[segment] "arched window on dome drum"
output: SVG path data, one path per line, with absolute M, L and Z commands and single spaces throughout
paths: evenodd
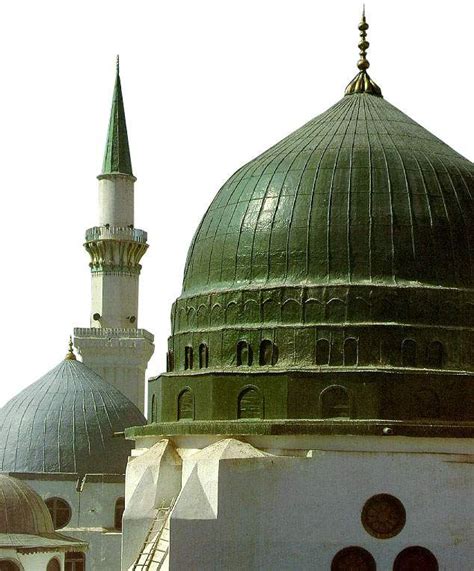
M 439 567 L 437 560 L 433 553 L 427 549 L 420 546 L 413 546 L 405 549 L 396 557 L 393 568 L 393 571 L 411 571 L 415 570 L 432 571 L 438 571 Z
M 199 347 L 199 368 L 208 368 L 209 352 L 208 347 L 206 343 L 201 343 Z
M 358 343 L 357 339 L 353 338 L 347 338 L 344 343 L 344 366 L 352 366 L 357 365 L 358 361 Z
M 122 531 L 122 521 L 123 515 L 125 508 L 125 498 L 123 497 L 118 497 L 115 503 L 114 518 L 114 528 L 119 531 Z
M 349 395 L 346 388 L 338 385 L 334 385 L 323 390 L 320 396 L 321 414 L 321 418 L 350 418 L 351 414 L 350 407 L 350 402 Z
M 366 550 L 357 546 L 350 546 L 339 551 L 332 560 L 331 571 L 351 571 L 355 570 L 360 571 L 376 571 L 376 564 L 372 555 Z
M 238 398 L 238 419 L 259 418 L 263 418 L 263 398 L 259 390 L 252 387 L 248 387 L 241 392 Z
M 401 349 L 402 357 L 402 367 L 416 367 L 416 342 L 411 339 L 405 339 L 402 343 Z
M 193 368 L 193 348 L 190 346 L 186 346 L 185 349 L 185 370 L 188 370 Z
M 47 565 L 46 571 L 61 571 L 61 567 L 59 562 L 57 558 L 54 558 L 50 560 Z M 0 571 L 2 571 L 1 562 L 0 564 Z
M 0 571 L 20 571 L 20 566 L 12 560 L 0 559 Z
M 170 372 L 174 370 L 174 354 L 171 350 L 167 352 L 167 372 Z
M 194 420 L 194 395 L 190 389 L 185 389 L 178 395 L 178 415 L 177 413 L 178 420 Z
M 155 394 L 152 395 L 151 404 L 151 412 L 150 410 L 151 421 L 152 423 L 156 421 L 155 406 L 156 408 L 156 398 Z
M 45 503 L 50 513 L 52 519 L 53 525 L 55 529 L 60 529 L 64 527 L 69 523 L 72 514 L 70 505 L 64 499 L 56 497 L 45 499 Z
M 86 567 L 85 565 L 86 561 L 85 553 L 80 552 L 67 552 L 65 558 L 65 571 L 85 571 Z
M 330 357 L 330 342 L 326 339 L 318 339 L 316 343 L 316 365 L 328 365 Z
M 272 341 L 268 340 L 263 340 L 260 345 L 259 364 L 262 366 L 275 365 L 278 360 L 278 349 L 276 345 Z
M 433 341 L 435 342 L 430 343 L 427 349 L 427 366 L 430 368 L 442 368 L 444 364 L 445 355 L 444 350 L 442 343 L 438 341 Z
M 237 366 L 251 366 L 253 362 L 253 356 L 252 349 L 249 343 L 245 341 L 239 341 L 237 345 Z

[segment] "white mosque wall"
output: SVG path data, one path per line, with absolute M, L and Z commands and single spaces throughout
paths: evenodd
M 329 569 L 337 551 L 350 546 L 360 546 L 373 555 L 378 569 L 391 569 L 396 556 L 405 548 L 419 545 L 431 551 L 437 558 L 441 570 L 469 571 L 474 557 L 471 522 L 473 480 L 468 448 L 472 451 L 473 443 L 464 439 L 329 436 L 253 437 L 245 440 L 258 440 L 259 448 L 234 440 L 192 436 L 177 438 L 165 445 L 152 439 L 140 439 L 135 454 L 143 453 L 129 463 L 126 480 L 127 508 L 124 520 L 124 539 L 130 524 L 126 514 L 134 514 L 135 533 L 138 529 L 139 506 L 147 503 L 156 508 L 163 487 L 175 485 L 178 462 L 174 472 L 162 473 L 161 478 L 151 478 L 150 474 L 163 460 L 165 448 L 169 457 L 174 443 L 182 460 L 181 489 L 171 516 L 170 529 L 170 569 L 236 569 L 282 570 Z M 362 508 L 368 499 L 383 492 L 401 500 L 406 512 L 406 524 L 396 536 L 386 539 L 375 538 L 366 531 L 361 521 Z M 127 553 L 128 562 L 137 556 L 138 537 L 134 537 L 135 554 Z M 149 520 L 142 519 L 142 544 Z
M 121 531 L 115 529 L 115 508 L 117 499 L 124 497 L 124 484 L 123 477 L 111 475 L 86 475 L 85 479 L 80 480 L 76 474 L 14 474 L 22 479 L 46 501 L 49 498 L 58 497 L 66 501 L 71 509 L 71 521 L 65 526 L 57 531 L 74 539 L 85 540 L 89 545 L 86 557 L 87 569 L 103 569 L 109 571 L 116 571 L 120 570 Z

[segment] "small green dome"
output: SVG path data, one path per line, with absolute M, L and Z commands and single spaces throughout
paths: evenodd
M 54 534 L 55 532 L 50 513 L 46 505 L 39 495 L 23 482 L 3 474 L 0 474 L 0 533 L 5 534 L 27 534 L 31 535 Z
M 474 241 L 474 165 L 381 97 L 363 93 L 355 93 L 345 97 L 332 107 L 238 170 L 222 187 L 206 212 L 191 244 L 185 271 L 183 293 L 187 295 L 247 286 L 346 283 L 432 284 L 438 286 L 471 287 L 474 283 L 472 248 Z

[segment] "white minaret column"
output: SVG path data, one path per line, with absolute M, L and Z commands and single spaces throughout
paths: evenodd
M 91 258 L 90 264 L 92 277 L 90 328 L 76 328 L 74 342 L 85 363 L 109 382 L 114 385 L 143 411 L 144 405 L 145 371 L 154 349 L 152 334 L 138 327 L 139 274 L 141 269 L 140 260 L 148 248 L 146 231 L 134 228 L 134 184 L 136 180 L 132 170 L 119 70 L 117 60 L 117 72 L 102 173 L 99 177 L 99 225 L 87 230 L 85 246 Z

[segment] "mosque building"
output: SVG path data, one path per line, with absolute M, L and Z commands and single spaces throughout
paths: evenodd
M 126 505 L 123 522 L 122 569 L 389 570 L 470 570 L 474 561 L 473 536 L 469 531 L 472 512 L 472 481 L 468 451 L 473 436 L 474 316 L 474 165 L 388 102 L 368 73 L 366 15 L 360 23 L 359 70 L 339 102 L 238 170 L 219 190 L 197 229 L 187 257 L 182 293 L 173 305 L 166 372 L 149 380 L 148 425 L 125 430 L 136 446 L 126 472 Z
M 77 360 L 72 343 L 64 360 L 0 409 L 0 571 L 255 570 L 470 571 L 474 557 L 471 528 L 472 490 L 469 449 L 473 438 L 474 316 L 474 165 L 384 99 L 381 89 L 368 75 L 366 15 L 359 24 L 359 70 L 339 102 L 238 170 L 221 188 L 203 217 L 188 251 L 182 293 L 173 305 L 166 372 L 148 380 L 148 425 L 143 415 L 146 367 L 154 349 L 152 333 L 138 327 L 139 264 L 147 249 L 147 234 L 134 226 L 134 179 L 118 65 L 102 173 L 99 177 L 99 222 L 86 232 L 85 247 L 91 259 L 92 299 L 89 328 L 74 328 L 74 344 L 83 360 Z
M 118 66 L 103 169 L 99 179 L 99 203 L 100 225 L 87 231 L 85 247 L 92 259 L 92 306 L 91 329 L 75 328 L 75 342 L 84 360 L 77 361 L 71 340 L 66 358 L 40 379 L 19 393 L 0 409 L 0 522 L 0 571 L 82 571 L 86 570 L 116 571 L 120 569 L 121 537 L 125 490 L 125 469 L 133 444 L 124 439 L 124 428 L 146 424 L 143 414 L 145 371 L 148 360 L 153 352 L 153 335 L 137 326 L 139 261 L 147 249 L 146 232 L 133 228 L 134 178 L 132 173 Z M 24 517 L 10 519 L 17 503 Z M 66 539 L 54 530 L 67 534 Z

